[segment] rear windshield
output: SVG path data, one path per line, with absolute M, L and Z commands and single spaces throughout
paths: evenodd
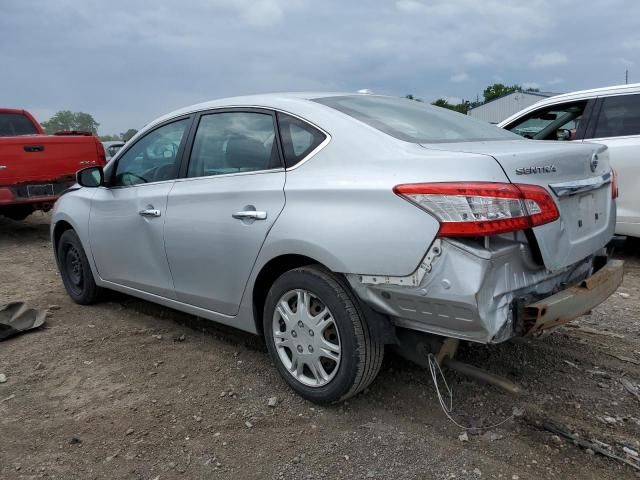
M 313 99 L 318 103 L 331 107 L 398 139 L 414 143 L 434 143 L 522 139 L 519 136 L 489 124 L 461 114 L 413 100 L 398 98 L 367 95 L 355 95 L 320 98 Z
M 26 135 L 37 134 L 38 132 L 35 127 L 28 118 L 21 114 L 13 113 L 0 113 L 0 137 Z

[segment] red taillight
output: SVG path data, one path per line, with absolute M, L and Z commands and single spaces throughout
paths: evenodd
M 611 172 L 611 187 L 612 189 L 611 194 L 613 199 L 614 199 L 618 198 L 619 194 L 617 175 L 616 171 L 612 167 Z
M 394 192 L 419 207 L 435 216 L 440 223 L 439 236 L 483 236 L 522 230 L 551 222 L 559 218 L 559 213 L 555 203 L 546 190 L 540 186 L 508 183 L 464 182 L 460 183 L 439 183 L 405 184 L 394 187 Z

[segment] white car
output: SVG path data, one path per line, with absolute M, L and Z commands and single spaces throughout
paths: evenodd
M 497 125 L 525 137 L 540 140 L 552 140 L 601 143 L 609 147 L 611 164 L 617 173 L 619 190 L 619 196 L 617 204 L 617 215 L 616 234 L 636 237 L 640 237 L 640 83 L 574 92 L 556 96 L 543 100 L 511 116 Z

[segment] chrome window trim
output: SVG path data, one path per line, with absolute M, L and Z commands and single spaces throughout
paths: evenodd
M 549 186 L 554 193 L 560 198 L 590 191 L 598 189 L 611 182 L 611 172 L 608 172 L 600 176 L 581 180 L 550 184 Z
M 212 113 L 216 110 L 233 109 L 262 109 L 285 114 L 293 117 L 317 129 L 325 135 L 326 139 L 295 165 L 289 168 L 285 168 L 285 171 L 291 171 L 296 169 L 305 163 L 318 153 L 329 144 L 332 139 L 331 134 L 316 124 L 298 115 L 279 108 L 261 105 L 227 105 L 223 106 L 218 106 L 195 110 L 187 112 L 183 112 L 173 117 L 163 120 L 162 123 L 168 123 L 172 120 L 187 115 L 201 114 L 206 115 L 208 111 Z M 151 125 L 150 130 L 156 127 Z M 139 133 L 146 133 L 143 131 Z
M 173 181 L 177 182 L 194 181 L 204 179 L 211 179 L 229 177 L 241 176 L 272 173 L 284 172 L 286 170 L 282 167 L 277 167 L 277 168 L 261 170 L 257 170 L 242 172 L 236 172 L 224 174 L 192 177 L 188 177 L 178 178 Z

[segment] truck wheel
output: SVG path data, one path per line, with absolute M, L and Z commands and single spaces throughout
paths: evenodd
M 79 238 L 74 230 L 67 230 L 61 236 L 58 244 L 57 255 L 58 266 L 66 291 L 75 303 L 86 305 L 94 303 L 98 300 L 101 290 L 96 284 L 87 258 Z
M 318 266 L 306 266 L 286 272 L 275 281 L 268 294 L 265 304 L 263 320 L 266 343 L 270 354 L 280 374 L 292 389 L 306 399 L 316 403 L 329 403 L 342 401 L 353 396 L 368 386 L 378 374 L 384 354 L 384 346 L 378 334 L 368 323 L 362 312 L 354 295 L 338 276 Z

